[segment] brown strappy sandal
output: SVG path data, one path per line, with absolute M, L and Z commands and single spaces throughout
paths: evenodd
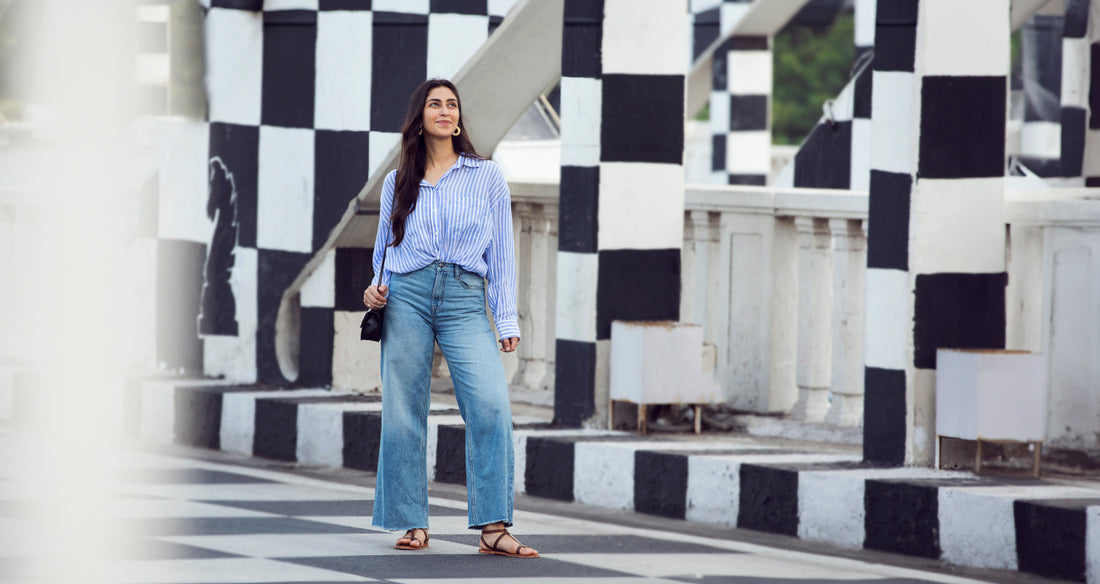
M 428 546 L 429 536 L 428 531 L 423 528 L 414 528 L 407 531 L 403 537 L 398 539 L 400 540 L 409 539 L 411 544 L 412 541 L 422 542 L 419 547 L 414 547 L 409 544 L 395 544 L 395 549 L 404 550 L 422 550 Z M 423 540 L 416 536 L 416 531 L 421 531 L 425 534 Z
M 513 535 L 513 540 L 520 544 L 514 552 L 503 550 L 497 546 L 503 538 L 511 535 L 506 528 L 493 530 L 483 530 L 481 538 L 481 542 L 485 547 L 479 547 L 479 553 L 486 554 L 493 554 L 519 558 L 536 558 L 540 556 L 536 550 L 534 554 L 524 555 L 519 552 L 525 549 L 535 550 L 522 544 Z M 485 535 L 491 533 L 501 533 L 491 545 L 485 538 Z

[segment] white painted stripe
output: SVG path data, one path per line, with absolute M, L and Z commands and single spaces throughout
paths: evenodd
M 686 0 L 604 0 L 604 13 L 602 47 L 602 74 L 685 75 L 689 60 L 691 30 Z
M 255 429 L 255 399 L 273 397 L 293 398 L 332 395 L 330 391 L 321 389 L 245 392 L 227 392 L 222 395 L 222 417 L 219 432 L 220 444 L 223 451 L 252 455 Z
M 488 35 L 489 16 L 485 15 L 455 14 L 450 13 L 433 13 L 429 15 L 427 65 L 427 78 L 451 78 L 466 64 L 485 41 Z
M 209 119 L 213 122 L 226 122 L 252 126 L 260 126 L 262 82 L 263 44 L 263 13 L 232 9 L 212 8 L 206 13 L 204 30 L 206 55 L 218 55 L 203 63 L 206 70 L 205 80 L 209 99 Z
M 864 495 L 865 477 L 856 473 L 828 472 L 800 472 L 798 478 L 798 511 L 799 515 L 798 538 L 827 542 L 851 548 L 862 548 L 865 537 L 864 525 L 865 509 Z
M 685 515 L 685 519 L 732 527 L 736 526 L 739 509 L 739 483 L 740 461 L 728 458 L 692 456 L 688 460 L 688 472 Z
M 488 10 L 490 15 L 497 16 L 505 16 L 515 4 L 517 0 L 488 0 Z
M 866 47 L 870 48 L 874 46 L 876 12 L 877 12 L 877 0 L 855 0 L 854 12 L 855 14 L 855 27 L 854 38 L 856 47 Z
M 260 126 L 257 216 L 257 247 L 262 248 L 307 253 L 312 251 L 314 178 L 314 130 L 268 126 Z
M 370 11 L 356 12 L 345 11 L 337 12 L 322 11 L 318 13 L 316 55 L 315 128 L 322 129 L 366 131 L 370 129 L 371 117 L 372 47 L 373 15 Z
M 1060 158 L 1061 140 L 1061 124 L 1057 122 L 1027 122 L 1021 125 L 1020 144 L 1020 152 L 1022 156 L 1056 159 Z
M 576 502 L 613 509 L 632 510 L 634 505 L 634 448 L 622 444 L 599 442 L 577 442 L 574 451 L 574 498 Z
M 556 286 L 557 309 L 555 313 L 555 334 L 558 339 L 586 342 L 596 342 L 596 288 L 594 284 L 598 279 L 598 256 L 594 254 L 565 252 L 559 250 L 557 258 L 558 276 Z
M 734 30 L 751 8 L 752 4 L 748 2 L 725 2 L 721 5 L 720 12 L 720 37 L 725 37 Z
M 710 93 L 709 110 L 709 125 L 712 134 L 726 135 L 730 130 L 730 94 L 726 91 L 713 91 Z
M 983 568 L 1018 569 L 1013 498 L 987 496 L 962 489 L 939 488 L 938 495 L 939 529 L 942 558 L 950 563 Z
M 730 94 L 739 95 L 771 95 L 773 87 L 773 57 L 771 51 L 735 51 L 727 52 L 727 89 Z
M 373 0 L 371 7 L 374 12 L 386 11 L 387 12 L 396 12 L 426 14 L 430 13 L 430 0 Z
M 969 0 L 962 2 L 955 0 L 923 0 L 920 4 L 920 23 L 918 27 L 918 47 L 923 75 L 984 76 L 1008 76 L 1010 63 L 1010 3 L 1003 0 Z
M 325 253 L 321 262 L 302 286 L 300 292 L 300 306 L 305 307 L 314 307 L 333 308 L 335 303 L 335 248 Z
M 1083 176 L 1088 177 L 1100 177 L 1100 130 L 1086 129 L 1083 168 Z M 1097 115 L 1095 112 L 1089 115 Z
M 369 143 L 368 166 L 370 175 L 375 173 L 379 168 L 391 151 L 399 146 L 401 134 L 397 132 L 383 132 L 371 131 L 368 138 Z
M 1063 38 L 1062 53 L 1061 102 L 1063 107 L 1077 107 L 1087 109 L 1090 88 L 1091 44 L 1088 38 Z
M 287 10 L 318 10 L 319 4 L 318 0 L 264 0 L 264 11 Z
M 911 292 L 910 275 L 904 271 L 872 268 L 866 271 L 865 328 L 864 361 L 866 366 L 904 371 L 907 367 L 912 340 Z
M 296 459 L 298 463 L 339 467 L 343 466 L 344 426 L 343 421 L 343 409 L 332 407 L 325 407 L 320 404 L 300 404 L 297 409 L 297 426 Z
M 909 239 L 910 243 L 910 272 L 917 274 L 942 273 L 996 273 L 1005 271 L 1004 177 L 959 179 L 919 179 L 912 195 Z
M 916 121 L 914 115 L 914 103 L 917 84 L 913 73 L 872 71 L 872 110 L 875 119 L 881 121 L 873 126 L 871 143 L 873 147 L 871 158 L 871 167 L 875 169 L 913 175 L 916 156 L 914 138 Z
M 850 154 L 850 179 L 849 186 L 852 191 L 869 191 L 869 185 L 871 162 L 873 123 L 871 119 L 855 118 L 852 122 L 852 138 Z
M 598 250 L 623 249 L 679 249 L 683 243 L 684 209 L 684 171 L 682 165 L 639 163 L 605 163 L 600 164 L 600 188 L 598 218 Z
M 230 277 L 230 284 L 236 304 L 237 335 L 203 335 L 204 373 L 212 377 L 220 377 L 239 383 L 254 383 L 257 379 L 256 356 L 256 336 L 257 324 L 258 249 L 237 246 L 233 251 L 234 263 Z
M 745 131 L 731 132 L 727 135 L 726 150 L 726 171 L 732 174 L 770 174 L 771 155 L 771 136 L 769 131 Z
M 159 195 L 157 202 L 157 237 L 161 239 L 177 239 L 195 242 L 209 243 L 213 230 L 213 222 L 206 216 L 206 196 L 209 186 L 209 124 L 190 121 L 165 124 L 166 142 L 170 142 L 166 162 L 159 167 L 158 179 Z M 211 94 L 211 108 L 215 98 Z M 194 193 L 204 193 L 200 197 Z
M 1092 506 L 1087 509 L 1086 524 L 1086 581 L 1092 583 L 1100 583 L 1100 506 Z
M 525 485 L 526 457 L 526 446 L 528 437 L 551 436 L 559 437 L 576 436 L 592 436 L 615 435 L 620 433 L 609 431 L 583 430 L 572 431 L 553 430 L 514 430 L 513 435 L 514 461 L 514 489 L 517 494 L 526 494 Z
M 601 137 L 602 83 L 599 79 L 571 77 L 561 77 L 561 164 L 567 166 L 595 167 L 599 165 Z

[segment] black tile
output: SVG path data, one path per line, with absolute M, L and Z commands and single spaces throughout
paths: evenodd
M 730 38 L 726 44 L 727 49 L 731 51 L 763 51 L 770 50 L 769 36 L 759 35 L 738 35 Z
M 556 339 L 555 344 L 556 349 L 554 405 L 554 423 L 567 427 L 580 427 L 583 421 L 592 416 L 595 411 L 595 371 L 596 349 L 595 343 L 568 340 L 564 339 Z
M 316 22 L 316 11 L 300 10 L 264 12 L 262 91 L 261 121 L 265 125 L 299 128 L 312 128 L 314 115 L 315 58 L 317 33 Z
M 218 122 L 211 122 L 209 128 L 209 156 L 211 160 L 218 158 L 231 174 L 236 193 L 237 246 L 255 248 L 257 240 L 258 166 L 259 152 L 259 127 Z
M 936 559 L 940 557 L 938 513 L 938 487 L 895 481 L 866 480 L 864 498 L 865 510 L 865 548 Z
M 899 466 L 905 463 L 906 418 L 906 382 L 904 370 L 895 370 L 872 367 L 865 367 L 865 392 L 863 446 L 863 458 L 865 462 Z
M 576 578 L 625 577 L 631 574 L 599 568 L 590 567 L 549 558 L 538 558 L 536 567 L 526 560 L 496 556 L 488 557 L 475 553 L 464 555 L 421 553 L 417 554 L 408 553 L 376 556 L 356 556 L 313 558 L 280 558 L 280 561 L 378 579 L 408 580 L 415 579 L 445 579 L 452 574 L 485 579 L 500 578 L 530 578 L 534 569 L 540 578 Z M 476 543 L 476 536 L 472 535 L 468 540 L 472 546 Z
M 921 118 L 918 177 L 926 178 L 1002 177 L 1005 171 L 1006 78 L 1002 76 L 925 76 L 921 86 Z
M 216 8 L 225 8 L 254 11 L 262 11 L 263 7 L 263 0 L 211 0 L 211 7 Z
M 767 176 L 762 174 L 731 174 L 733 173 L 727 175 L 727 184 L 732 185 L 755 186 L 766 186 Z
M 337 247 L 335 258 L 335 310 L 360 312 L 366 310 L 362 300 L 364 291 L 370 284 L 373 279 L 373 258 L 374 248 L 347 248 Z
M 426 15 L 416 15 L 374 12 L 372 45 L 371 129 L 375 131 L 400 132 L 405 119 L 409 98 L 415 89 L 427 76 L 427 66 L 428 20 Z
M 331 308 L 311 307 L 302 307 L 300 314 L 300 344 L 298 384 L 313 387 L 329 387 L 332 382 L 333 355 L 335 334 L 334 312 Z
M 297 414 L 298 404 L 275 398 L 261 398 L 255 400 L 253 448 L 252 455 L 287 461 L 296 461 L 297 429 Z
M 794 178 L 794 186 L 800 188 L 850 189 L 852 134 L 852 123 L 848 121 L 832 123 L 818 123 L 795 155 Z
M 319 10 L 324 11 L 332 10 L 355 11 L 370 11 L 372 8 L 372 0 L 319 0 Z
M 565 501 L 574 501 L 574 460 L 575 447 L 573 442 L 534 436 L 528 436 L 526 443 L 525 492 L 530 495 Z
M 940 274 L 920 274 L 916 275 L 913 336 L 914 348 L 914 365 L 919 368 L 934 369 L 936 365 L 936 348 L 986 349 L 1005 349 L 1005 330 L 1006 314 L 1005 291 L 1007 284 L 1007 273 L 982 274 L 944 273 Z
M 488 15 L 488 4 L 487 0 L 431 0 L 430 5 L 430 12 L 434 14 L 443 13 L 455 13 L 477 15 Z
M 853 97 L 853 117 L 860 119 L 872 119 L 873 70 L 871 66 L 865 66 L 858 74 L 856 78 Z
M 918 20 L 919 0 L 878 0 L 876 11 L 876 24 L 897 25 L 906 25 L 915 26 Z
M 688 474 L 688 456 L 683 453 L 672 453 L 637 450 L 634 457 L 634 509 L 639 512 L 681 519 L 685 518 Z
M 465 427 L 456 425 L 439 425 L 437 433 L 435 481 L 453 484 L 466 484 Z
M 275 343 L 275 328 L 279 306 L 284 292 L 306 263 L 311 258 L 311 254 L 276 250 L 258 249 L 258 284 L 256 341 L 257 349 L 257 381 L 277 385 L 287 385 L 291 382 L 283 376 L 276 354 Z
M 304 534 L 324 534 L 369 533 L 369 530 L 285 517 L 206 517 L 202 518 L 188 517 L 189 518 L 125 519 L 117 520 L 117 528 L 127 533 L 153 537 L 195 535 L 211 536 L 216 535 Z
M 202 243 L 162 238 L 157 240 L 157 280 L 156 349 L 157 361 L 166 369 L 181 370 L 185 373 L 201 375 L 203 371 L 203 344 L 198 334 L 197 320 L 203 283 L 203 270 L 206 257 L 206 245 Z
M 909 224 L 910 220 L 912 179 L 910 174 L 889 172 L 872 169 L 870 174 L 868 224 L 867 267 L 908 271 Z
M 726 162 L 727 134 L 723 133 L 721 134 L 714 134 L 711 139 L 712 143 L 712 156 L 711 167 L 712 171 L 724 171 L 726 168 Z
M 760 131 L 767 130 L 770 119 L 768 108 L 769 95 L 730 95 L 729 130 L 734 131 Z
M 561 169 L 559 217 L 559 251 L 582 253 L 593 253 L 597 251 L 599 187 L 600 170 L 598 166 L 591 167 L 562 165 Z
M 312 248 L 318 251 L 368 180 L 369 131 L 346 131 L 316 130 L 314 137 L 314 187 Z
M 1100 128 L 1100 42 L 1094 42 L 1090 46 L 1090 85 L 1088 101 L 1090 111 L 1089 124 L 1089 128 L 1095 130 Z
M 344 430 L 343 462 L 344 467 L 376 472 L 380 441 L 382 420 L 380 412 L 353 412 L 349 411 L 343 413 Z
M 609 339 L 611 335 L 611 324 L 613 320 L 644 321 L 679 320 L 681 262 L 680 249 L 650 249 L 642 250 L 626 249 L 622 250 L 604 250 L 599 253 L 597 292 L 597 339 Z
M 741 464 L 740 470 L 739 509 L 737 527 L 794 536 L 798 535 L 798 472 L 750 464 Z
M 711 66 L 712 72 L 712 79 L 711 90 L 722 92 L 727 91 L 728 87 L 728 62 L 729 42 L 728 40 L 717 48 L 713 55 Z
M 644 75 L 617 74 L 602 76 L 601 162 L 646 162 L 683 164 L 684 132 L 685 78 L 681 75 Z
M 1086 554 L 1085 550 L 1087 522 L 1086 506 L 1100 504 L 1100 499 L 1063 501 L 1055 500 L 1014 500 L 1014 512 L 1017 556 L 1020 570 L 1034 573 L 1053 578 L 1058 578 L 1082 582 L 1086 581 Z
M 720 31 L 719 24 L 719 8 L 713 8 L 697 14 L 693 26 L 693 50 L 692 57 L 693 61 L 698 59 L 701 54 L 715 41 L 718 39 Z
M 1075 107 L 1063 107 L 1061 111 L 1061 137 L 1060 141 L 1061 147 L 1061 171 L 1063 176 L 1070 177 L 1077 177 L 1082 175 L 1083 169 L 1087 117 L 1088 113 L 1086 109 Z
M 874 71 L 914 72 L 916 41 L 916 25 L 897 25 L 899 26 L 877 24 L 875 34 L 874 58 L 872 65 Z
M 1089 18 L 1089 8 L 1090 0 L 1065 0 L 1063 31 L 1064 38 L 1083 38 L 1087 35 Z
M 602 40 L 603 0 L 565 0 L 562 40 L 562 56 L 561 73 L 563 77 L 586 78 L 600 78 L 602 71 Z

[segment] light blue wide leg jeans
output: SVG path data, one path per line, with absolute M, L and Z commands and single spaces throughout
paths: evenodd
M 383 415 L 372 525 L 393 531 L 429 527 L 426 446 L 433 344 L 437 342 L 447 361 L 461 415 L 465 422 L 465 451 L 469 526 L 473 528 L 497 522 L 512 523 L 514 492 L 513 480 L 514 464 L 510 402 L 498 344 L 486 314 L 484 279 L 455 265 L 437 262 L 408 274 L 394 274 L 390 282 L 381 341 L 381 368 L 383 384 Z

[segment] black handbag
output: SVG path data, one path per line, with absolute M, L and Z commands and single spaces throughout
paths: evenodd
M 361 325 L 361 340 L 372 341 L 376 342 L 380 341 L 382 331 L 384 310 L 385 306 L 375 309 L 369 308 L 363 318 Z M 379 280 L 381 285 L 381 274 L 384 274 L 384 268 L 386 256 L 386 249 L 384 248 Z

